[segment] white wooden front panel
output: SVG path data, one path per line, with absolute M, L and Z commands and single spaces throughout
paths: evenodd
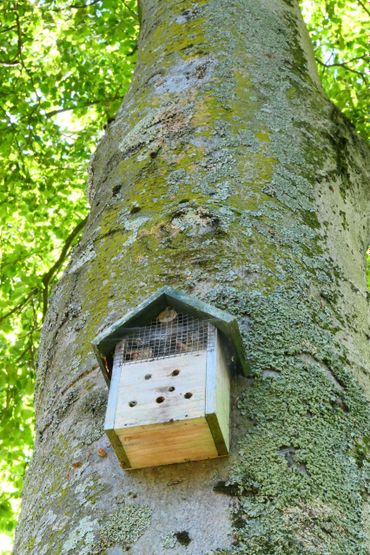
M 118 400 L 119 390 L 119 385 L 122 365 L 120 361 L 122 360 L 123 354 L 123 346 L 121 341 L 117 345 L 115 350 L 113 364 L 111 381 L 109 389 L 108 399 L 107 410 L 105 418 L 104 429 L 109 430 L 114 429 L 115 419 L 115 414 Z
M 140 425 L 190 419 L 204 416 L 205 410 L 206 351 L 196 353 L 190 353 L 175 357 L 128 364 L 123 364 L 120 379 L 115 421 L 114 429 L 118 430 Z M 180 370 L 177 376 L 172 375 L 175 370 Z M 163 402 L 157 402 L 160 397 L 164 398 Z M 191 398 L 186 398 L 187 394 L 191 394 Z M 149 380 L 144 378 L 150 374 Z

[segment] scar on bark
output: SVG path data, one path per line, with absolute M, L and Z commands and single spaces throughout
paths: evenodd
M 175 536 L 178 542 L 182 545 L 186 546 L 190 544 L 191 540 L 191 539 L 188 532 L 186 531 L 175 532 Z
M 289 468 L 294 468 L 301 474 L 307 477 L 310 477 L 310 474 L 305 463 L 302 463 L 295 460 L 295 457 L 298 450 L 291 446 L 283 446 L 279 448 L 279 454 L 286 459 Z
M 309 353 L 302 353 L 300 356 L 301 360 L 309 364 L 318 365 L 321 369 L 329 381 L 334 385 L 337 390 L 341 391 L 344 389 L 344 385 L 338 377 L 334 375 L 333 371 L 331 369 L 328 364 L 325 360 L 322 361 L 315 357 Z

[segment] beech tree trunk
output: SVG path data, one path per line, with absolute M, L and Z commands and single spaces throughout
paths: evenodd
M 91 212 L 85 233 L 62 280 L 55 289 L 43 333 L 36 388 L 37 432 L 34 456 L 28 472 L 15 548 L 16 555 L 99 554 L 198 554 L 224 553 L 260 555 L 291 554 L 366 555 L 369 551 L 369 507 L 366 503 L 366 471 L 369 467 L 369 343 L 365 258 L 370 228 L 369 156 L 351 125 L 324 96 L 316 75 L 311 47 L 295 0 L 143 0 L 138 65 L 129 91 L 114 122 L 109 127 L 92 160 L 89 189 Z M 231 455 L 226 458 L 133 471 L 122 470 L 102 429 L 108 391 L 89 344 L 94 336 L 165 284 L 179 289 L 237 315 L 252 370 L 249 378 L 233 378 Z

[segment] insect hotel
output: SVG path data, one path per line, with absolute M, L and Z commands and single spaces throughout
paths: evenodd
M 235 317 L 169 287 L 164 287 L 127 315 L 95 338 L 93 345 L 100 366 L 109 387 L 108 403 L 105 422 L 105 430 L 123 468 L 139 468 L 206 459 L 227 455 L 229 451 L 230 381 L 233 366 L 246 374 L 247 368 L 240 333 Z

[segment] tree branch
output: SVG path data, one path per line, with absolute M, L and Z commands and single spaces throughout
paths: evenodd
M 43 297 L 43 319 L 45 318 L 48 300 L 48 293 L 50 282 L 58 271 L 68 255 L 68 252 L 74 240 L 83 228 L 87 221 L 87 217 L 80 221 L 67 238 L 58 259 L 50 269 L 42 276 L 41 280 L 43 287 L 42 293 Z M 4 314 L 0 316 L 0 323 L 23 308 L 36 294 L 40 292 L 40 287 L 35 287 L 14 307 Z
M 127 57 L 129 57 L 133 56 L 138 49 L 138 44 L 136 41 L 136 43 L 132 49 L 127 55 Z
M 370 12 L 361 0 L 357 0 L 358 4 L 362 7 L 367 14 L 370 15 Z
M 66 258 L 69 250 L 74 240 L 78 235 L 81 231 L 85 225 L 87 221 L 87 217 L 80 221 L 77 225 L 72 231 L 67 238 L 65 242 L 59 257 L 52 267 L 44 274 L 42 278 L 43 290 L 43 320 L 45 317 L 47 308 L 48 300 L 48 294 L 49 286 L 51 281 L 55 275 L 59 270 Z
M 126 0 L 121 0 L 121 1 L 126 9 L 135 17 L 136 20 L 137 16 L 136 12 L 129 7 L 126 2 Z
M 0 65 L 11 66 L 16 65 L 20 63 L 20 59 L 22 51 L 23 44 L 22 40 L 22 36 L 19 18 L 19 16 L 17 12 L 15 14 L 16 23 L 14 27 L 16 27 L 17 31 L 17 51 L 13 59 L 9 60 L 0 60 Z
M 0 28 L 0 34 L 6 32 L 10 31 L 18 27 L 17 26 L 16 24 L 3 28 Z
M 316 57 L 315 56 L 315 61 L 320 65 L 325 68 L 336 67 L 342 67 L 346 70 L 356 74 L 360 76 L 366 81 L 366 77 L 365 77 L 364 73 L 361 72 L 353 69 L 349 67 L 348 66 L 347 64 L 353 61 L 361 59 L 366 59 L 364 58 L 366 57 L 362 56 L 361 57 L 355 58 L 352 59 L 347 62 L 337 63 L 328 64 L 323 62 L 323 61 Z
M 346 65 L 352 62 L 360 60 L 366 60 L 366 56 L 364 55 L 362 56 L 360 56 L 352 58 L 344 62 L 340 63 L 328 64 L 326 62 L 326 66 L 329 67 L 339 65 Z
M 101 0 L 93 0 L 93 1 L 87 4 L 73 4 L 69 6 L 70 8 L 75 9 L 86 9 L 98 3 Z
M 30 300 L 33 296 L 39 292 L 39 287 L 38 289 L 37 287 L 32 289 L 30 293 L 24 297 L 20 303 L 19 303 L 9 311 L 1 316 L 0 319 L 0 323 L 19 310 L 25 306 Z
M 116 100 L 122 100 L 123 96 L 119 95 L 114 97 L 106 98 L 99 100 L 94 100 L 82 105 L 72 107 L 68 108 L 62 108 L 54 110 L 51 111 L 44 114 L 43 115 L 44 117 L 49 118 L 54 116 L 60 113 L 76 110 L 98 104 L 105 103 Z

